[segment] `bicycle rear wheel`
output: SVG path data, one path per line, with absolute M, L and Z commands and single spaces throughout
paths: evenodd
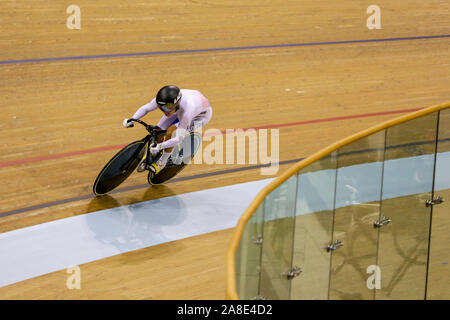
M 121 184 L 132 173 L 144 156 L 145 152 L 145 148 L 146 140 L 140 140 L 129 144 L 117 153 L 105 166 L 101 171 L 94 182 L 93 193 L 97 196 L 103 195 L 109 192 Z

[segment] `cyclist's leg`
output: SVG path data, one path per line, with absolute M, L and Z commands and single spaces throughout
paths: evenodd
M 168 128 L 167 127 L 166 133 L 159 136 L 158 137 L 158 143 L 160 143 L 168 140 L 172 138 L 175 134 L 175 132 L 178 126 L 178 121 L 177 123 L 172 125 Z M 173 148 L 173 147 L 169 148 L 164 149 L 164 152 L 172 152 Z
M 162 142 L 170 139 L 175 132 L 179 123 L 177 116 L 175 114 L 169 117 L 163 116 L 158 124 L 161 129 L 166 130 L 166 133 L 162 134 L 157 137 L 157 142 L 162 144 Z M 152 164 L 150 170 L 157 173 L 164 168 L 173 150 L 173 147 L 169 148 L 163 150 L 161 156 L 157 162 Z
M 167 130 L 166 134 L 162 134 L 157 137 L 157 142 L 160 143 L 169 139 L 174 131 L 176 130 L 176 126 L 173 125 L 178 125 L 179 121 L 176 114 L 174 114 L 169 117 L 163 115 L 159 122 L 158 122 L 157 126 L 163 130 Z
M 166 132 L 163 138 L 159 137 L 158 143 L 171 139 L 175 133 L 179 123 L 178 118 L 172 116 L 168 117 L 163 116 L 163 117 L 158 124 L 159 127 L 163 128 L 162 126 L 166 127 L 172 120 L 171 125 L 167 127 Z M 188 130 L 190 132 L 192 132 L 207 124 L 211 118 L 212 112 L 211 108 L 209 108 L 194 118 Z M 158 162 L 157 167 L 158 165 L 157 171 L 165 166 L 166 163 L 172 152 L 174 147 L 169 148 L 165 148 Z
M 169 140 L 175 136 L 175 131 L 177 130 L 179 122 L 177 118 L 171 126 L 167 129 L 165 134 L 163 135 L 165 136 L 158 137 L 158 143 Z M 190 125 L 188 129 L 189 134 L 193 132 L 206 124 L 209 120 L 210 119 L 205 119 L 198 117 L 200 118 L 194 118 Z M 164 152 L 172 153 L 174 147 L 170 147 L 172 148 L 168 148 L 164 149 Z
M 193 144 L 194 139 L 191 133 L 197 132 L 197 134 L 203 135 L 199 130 L 209 122 L 211 118 L 211 110 L 210 112 L 201 114 L 195 117 L 192 121 L 188 129 L 189 134 L 187 135 L 192 137 L 184 143 L 181 147 L 180 154 L 179 152 L 179 157 L 182 157 L 183 162 L 185 160 L 191 161 L 191 159 L 197 151 L 199 144 Z M 178 158 L 179 161 L 181 158 Z
M 194 118 L 191 123 L 189 130 L 191 132 L 193 132 L 202 127 L 206 125 L 210 120 L 212 116 L 212 108 L 210 107 L 204 112 L 203 112 Z
M 178 123 L 179 121 L 176 114 L 174 114 L 169 117 L 163 115 L 157 125 L 160 129 L 165 130 L 169 133 L 175 131 L 173 130 L 175 129 L 171 128 L 173 123 Z M 150 164 L 147 161 L 146 156 L 144 156 L 144 157 L 139 164 L 138 167 L 137 171 L 140 172 L 144 171 L 145 169 L 149 169 Z M 165 133 L 157 136 L 157 143 L 160 143 L 166 140 L 166 135 Z

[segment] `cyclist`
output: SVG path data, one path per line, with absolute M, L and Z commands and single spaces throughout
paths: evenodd
M 184 137 L 199 128 L 207 124 L 210 120 L 212 116 L 212 108 L 207 98 L 197 90 L 185 89 L 181 89 L 173 85 L 168 85 L 161 88 L 153 100 L 139 108 L 133 116 L 134 119 L 140 119 L 148 113 L 159 108 L 164 114 L 158 123 L 158 127 L 163 130 L 167 130 L 165 135 L 158 136 L 158 143 L 150 147 L 150 151 L 153 156 L 157 155 L 163 149 L 161 157 L 147 169 L 151 171 L 155 174 L 159 173 L 165 166 L 169 157 L 174 147 L 182 142 Z M 123 122 L 123 126 L 126 128 L 133 125 L 133 121 L 129 122 L 127 117 Z

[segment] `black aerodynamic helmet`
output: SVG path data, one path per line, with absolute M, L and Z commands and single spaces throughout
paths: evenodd
M 161 88 L 158 92 L 156 96 L 156 101 L 159 107 L 163 110 L 168 112 L 172 110 L 175 106 L 181 99 L 182 93 L 181 95 L 181 91 L 177 86 L 169 85 Z

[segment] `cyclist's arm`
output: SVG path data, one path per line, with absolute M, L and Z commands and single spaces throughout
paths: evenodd
M 139 119 L 146 115 L 147 113 L 155 110 L 156 109 L 157 109 L 156 99 L 154 98 L 152 101 L 146 104 L 139 108 L 133 116 L 134 119 Z

